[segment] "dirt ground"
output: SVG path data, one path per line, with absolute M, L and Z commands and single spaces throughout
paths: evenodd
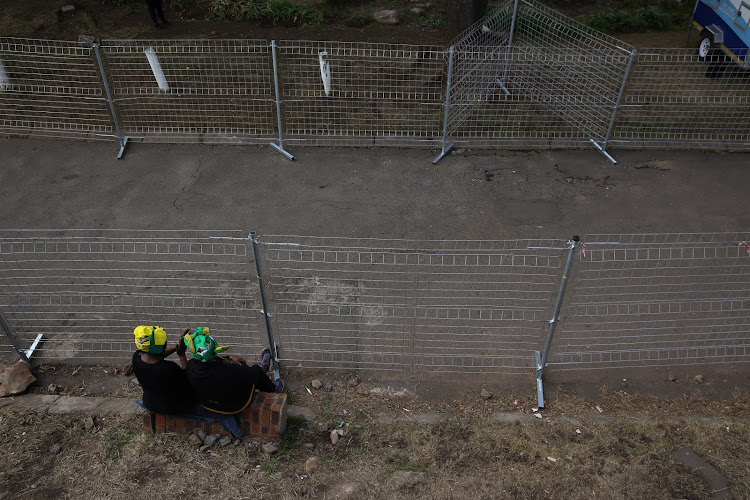
M 154 29 L 144 2 L 135 2 L 127 7 L 115 7 L 114 3 L 101 0 L 0 0 L 0 24 L 3 36 L 76 41 L 82 35 L 99 39 L 190 39 L 201 38 L 224 39 L 313 40 L 442 45 L 449 43 L 452 38 L 444 27 L 433 27 L 426 19 L 430 16 L 445 16 L 444 2 L 431 2 L 421 17 L 403 17 L 398 25 L 387 25 L 374 22 L 358 27 L 351 17 L 358 13 L 366 17 L 379 8 L 396 9 L 405 14 L 416 4 L 413 0 L 361 0 L 347 4 L 346 8 L 330 13 L 322 26 L 294 26 L 264 22 L 232 22 L 209 19 L 205 1 L 186 13 L 167 9 L 167 16 L 173 22 L 165 30 Z M 687 18 L 685 31 L 636 33 L 617 35 L 620 39 L 637 47 L 679 47 L 694 46 L 697 42 L 695 35 L 687 44 Z M 606 2 L 599 5 L 588 3 L 583 7 L 576 3 L 557 3 L 553 7 L 572 17 L 578 17 L 582 13 L 590 14 L 598 9 L 610 8 Z M 75 13 L 59 16 L 60 7 L 71 4 L 76 6 Z M 496 3 L 491 1 L 490 8 Z
M 153 498 L 177 497 L 358 499 L 403 498 L 530 498 L 534 499 L 647 498 L 712 499 L 713 491 L 706 477 L 672 457 L 673 451 L 689 447 L 715 467 L 726 478 L 734 498 L 748 498 L 750 457 L 745 445 L 750 437 L 748 392 L 734 389 L 723 399 L 699 396 L 695 389 L 726 384 L 710 375 L 700 384 L 686 372 L 665 383 L 678 385 L 684 394 L 665 400 L 619 387 L 601 386 L 588 400 L 560 386 L 549 388 L 552 402 L 541 412 L 535 412 L 536 395 L 532 384 L 518 391 L 509 387 L 493 389 L 489 397 L 480 397 L 479 389 L 487 383 L 468 384 L 462 394 L 417 395 L 419 381 L 375 380 L 365 374 L 289 371 L 289 402 L 313 411 L 314 421 L 293 417 L 276 453 L 263 452 L 260 442 L 245 439 L 201 453 L 184 435 L 145 436 L 139 417 L 110 415 L 22 413 L 5 406 L 0 412 L 0 498 L 78 498 L 83 490 L 97 498 L 129 498 L 147 492 Z M 125 367 L 47 365 L 34 369 L 40 380 L 31 391 L 45 393 L 52 382 L 62 394 L 108 395 L 137 399 L 141 394 Z M 310 390 L 313 377 L 331 385 L 331 390 Z M 329 438 L 330 429 L 341 429 L 344 435 L 335 446 Z M 358 378 L 360 390 L 348 386 L 351 378 Z

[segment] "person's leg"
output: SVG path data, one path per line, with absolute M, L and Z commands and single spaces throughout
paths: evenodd
M 159 27 L 160 26 L 157 18 L 156 11 L 156 0 L 146 0 L 147 5 L 149 13 L 155 25 L 155 26 Z
M 253 365 L 249 367 L 252 371 L 253 378 L 253 382 L 257 391 L 264 392 L 268 392 L 272 393 L 276 392 L 276 386 L 269 378 L 263 370 L 261 366 L 257 365 Z
M 204 408 L 198 404 L 188 412 L 178 415 L 184 418 L 188 418 L 201 421 L 220 424 L 236 438 L 241 438 L 244 434 L 244 433 L 240 426 L 238 415 L 229 415 L 212 412 Z
M 164 11 L 163 8 L 163 4 L 162 0 L 157 0 L 157 5 L 156 7 L 159 15 L 162 20 L 163 24 L 170 24 L 170 23 L 165 17 Z

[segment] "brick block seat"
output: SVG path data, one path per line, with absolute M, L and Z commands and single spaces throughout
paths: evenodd
M 278 443 L 287 426 L 287 415 L 286 394 L 256 392 L 251 403 L 241 414 L 242 422 L 241 426 L 245 437 L 266 439 Z M 148 411 L 143 416 L 145 434 L 175 433 L 180 434 L 189 434 L 201 428 L 208 434 L 231 435 L 220 423 L 204 422 L 176 416 L 160 414 Z

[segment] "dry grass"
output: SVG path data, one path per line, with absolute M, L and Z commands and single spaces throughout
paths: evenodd
M 498 412 L 531 412 L 535 395 L 497 394 L 485 401 L 471 395 L 457 401 L 432 401 L 375 394 L 362 395 L 337 383 L 332 393 L 297 391 L 290 395 L 297 405 L 309 406 L 318 417 L 287 436 L 278 455 L 266 456 L 257 442 L 246 440 L 203 454 L 189 445 L 186 437 L 174 435 L 144 436 L 139 419 L 131 417 L 96 417 L 97 429 L 87 431 L 82 424 L 87 415 L 22 414 L 11 409 L 3 411 L 0 429 L 3 445 L 0 449 L 0 498 L 77 498 L 85 491 L 91 498 L 125 498 L 146 494 L 154 498 L 193 496 L 225 498 L 565 498 L 711 498 L 708 482 L 670 457 L 671 450 L 689 446 L 729 479 L 735 498 L 750 498 L 750 455 L 745 447 L 750 437 L 748 395 L 738 392 L 723 402 L 690 397 L 666 402 L 638 394 L 626 394 L 603 388 L 596 403 L 562 393 L 555 394 L 555 404 L 544 411 L 545 420 L 509 423 L 492 418 Z M 600 415 L 596 405 L 604 410 L 603 416 L 649 415 L 652 419 L 592 423 L 591 417 Z M 338 445 L 331 445 L 327 432 L 318 429 L 321 422 L 347 430 Z M 435 424 L 417 423 L 416 416 L 434 412 L 450 412 L 452 417 Z M 312 456 L 318 457 L 318 467 L 306 475 L 305 462 Z M 56 442 L 63 447 L 57 456 L 48 450 Z M 669 419 L 685 415 L 689 420 Z

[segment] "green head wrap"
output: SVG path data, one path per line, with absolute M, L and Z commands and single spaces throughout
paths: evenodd
M 184 337 L 184 342 L 192 354 L 193 358 L 205 362 L 211 361 L 218 353 L 226 351 L 229 347 L 225 346 L 219 346 L 213 337 L 209 335 L 209 327 L 198 327 L 193 334 L 189 334 Z

